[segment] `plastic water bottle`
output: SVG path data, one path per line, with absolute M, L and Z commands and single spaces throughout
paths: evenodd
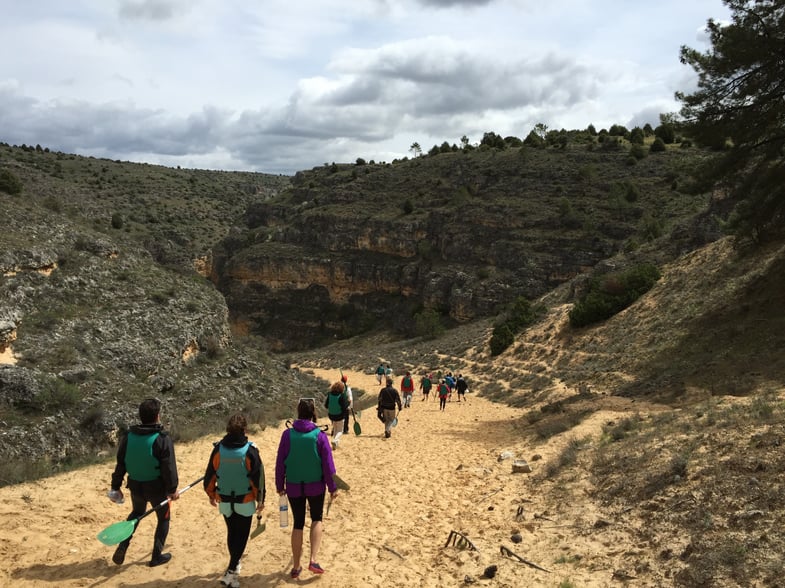
M 120 492 L 114 490 L 110 490 L 107 494 L 108 498 L 113 502 L 117 504 L 124 504 L 124 498 Z
M 282 528 L 288 527 L 288 500 L 286 494 L 284 494 L 279 496 L 279 504 L 280 526 Z

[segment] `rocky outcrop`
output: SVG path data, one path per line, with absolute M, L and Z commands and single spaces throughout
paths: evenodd
M 535 242 L 525 236 L 530 232 L 543 233 L 543 226 L 532 226 L 518 218 L 479 214 L 469 224 L 456 213 L 432 212 L 412 220 L 406 216 L 396 219 L 349 219 L 324 213 L 301 214 L 262 203 L 248 212 L 252 219 L 264 219 L 269 224 L 256 227 L 248 235 L 231 238 L 215 251 L 212 278 L 226 299 L 233 323 L 242 330 L 259 333 L 273 340 L 279 349 L 308 347 L 326 339 L 345 336 L 362 330 L 364 325 L 388 325 L 405 334 L 412 335 L 412 315 L 422 308 L 434 309 L 450 321 L 465 322 L 495 313 L 518 295 L 533 299 L 616 252 L 620 241 L 603 236 L 567 235 L 553 227 L 549 238 Z

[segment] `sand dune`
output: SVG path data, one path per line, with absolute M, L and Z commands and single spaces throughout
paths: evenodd
M 538 478 L 537 473 L 566 440 L 535 448 L 525 444 L 516 425 L 524 412 L 478 398 L 470 392 L 465 403 L 450 402 L 442 413 L 435 401 L 424 403 L 416 393 L 412 408 L 404 410 L 391 439 L 383 439 L 383 427 L 371 409 L 361 413 L 362 436 L 346 435 L 335 453 L 336 469 L 352 490 L 340 493 L 325 522 L 320 562 L 328 573 L 315 577 L 306 570 L 299 580 L 291 580 L 290 530 L 278 528 L 273 461 L 283 426 L 268 428 L 250 435 L 259 447 L 268 477 L 267 530 L 250 542 L 243 561 L 242 586 L 259 587 L 319 583 L 345 587 L 406 586 L 435 587 L 464 585 L 467 576 L 481 584 L 506 587 L 555 586 L 568 579 L 576 586 L 611 586 L 616 563 L 630 540 L 618 531 L 588 532 L 598 515 Z M 174 555 L 170 564 L 152 569 L 145 566 L 150 556 L 154 516 L 141 521 L 123 567 L 111 563 L 112 550 L 94 538 L 101 529 L 126 517 L 129 508 L 111 504 L 105 497 L 113 464 L 108 463 L 30 483 L 0 489 L 0 584 L 4 586 L 84 586 L 185 587 L 216 586 L 227 562 L 224 525 L 199 486 L 173 504 L 172 524 L 167 549 Z M 202 475 L 214 437 L 176 447 L 182 486 Z M 543 460 L 531 462 L 534 474 L 512 473 L 512 460 L 497 460 L 505 450 L 529 461 L 536 452 Z M 380 389 L 373 376 L 346 371 L 351 385 L 373 391 Z M 463 532 L 479 551 L 444 545 L 451 530 Z M 549 571 L 542 571 L 499 554 L 501 545 Z M 491 564 L 499 568 L 492 583 L 480 577 Z M 581 426 L 590 427 L 608 417 L 600 412 Z M 332 381 L 338 374 L 316 370 L 316 375 Z M 510 541 L 516 531 L 522 536 L 521 544 Z

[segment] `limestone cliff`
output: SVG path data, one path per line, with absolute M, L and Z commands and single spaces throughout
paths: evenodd
M 525 166 L 517 153 L 442 154 L 426 164 L 418 160 L 388 165 L 362 166 L 331 166 L 297 174 L 291 189 L 276 198 L 252 204 L 246 213 L 247 230 L 238 230 L 215 249 L 212 278 L 225 297 L 236 330 L 258 333 L 272 340 L 277 349 L 303 348 L 382 325 L 413 336 L 413 316 L 422 309 L 435 309 L 446 322 L 463 322 L 496 313 L 517 296 L 535 298 L 596 265 L 640 237 L 643 222 L 671 190 L 663 178 L 669 166 L 666 156 L 623 181 L 621 174 L 631 175 L 622 155 L 614 153 L 530 153 Z M 614 197 L 625 181 L 636 188 L 635 200 Z M 576 180 L 576 170 L 588 165 L 597 166 L 593 180 Z M 688 206 L 659 221 L 666 225 L 693 212 Z

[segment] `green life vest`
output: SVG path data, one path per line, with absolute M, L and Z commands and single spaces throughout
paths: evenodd
M 285 461 L 287 484 L 307 483 L 319 481 L 323 479 L 321 458 L 318 454 L 316 446 L 317 439 L 320 429 L 316 427 L 308 432 L 301 432 L 289 428 L 290 449 Z
M 146 482 L 154 480 L 160 477 L 160 464 L 157 458 L 153 457 L 152 448 L 154 443 L 160 433 L 156 432 L 151 434 L 145 435 L 129 432 L 127 436 L 127 442 L 125 458 L 125 466 L 130 479 L 140 482 Z
M 330 393 L 328 396 L 328 414 L 333 415 L 343 415 L 343 407 L 346 402 L 341 400 L 345 398 L 345 393 L 343 392 L 340 394 L 334 394 Z
M 402 389 L 411 390 L 412 388 L 412 381 L 410 377 L 406 375 L 403 380 L 402 385 Z
M 252 489 L 248 476 L 248 470 L 246 466 L 246 454 L 252 443 L 248 442 L 241 447 L 229 448 L 219 443 L 219 466 L 216 472 L 216 489 L 221 498 L 222 502 L 240 503 Z
M 422 386 L 424 391 L 429 391 L 432 386 L 432 381 L 428 378 L 423 378 L 422 382 Z

